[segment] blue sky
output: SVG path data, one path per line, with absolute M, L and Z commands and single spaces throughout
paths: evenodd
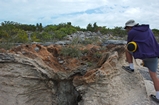
M 86 27 L 89 23 L 94 24 L 92 23 L 96 22 L 98 26 L 105 26 L 109 28 L 113 28 L 117 26 L 119 27 L 123 27 L 126 21 L 130 19 L 134 19 L 137 22 L 141 24 L 149 24 L 151 28 L 155 28 L 159 29 L 159 0 L 0 0 L 0 15 L 1 13 L 0 19 L 0 23 L 6 21 L 12 21 L 24 24 L 32 24 L 41 23 L 44 25 L 42 26 L 53 24 L 65 23 L 70 22 L 75 26 L 79 26 L 82 28 L 86 28 Z

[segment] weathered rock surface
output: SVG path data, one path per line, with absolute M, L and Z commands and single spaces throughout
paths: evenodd
M 28 45 L 20 46 L 9 51 L 9 53 L 4 53 L 6 52 L 0 54 L 0 105 L 150 105 L 150 103 L 145 84 L 144 80 L 138 69 L 132 74 L 131 74 L 121 69 L 121 66 L 125 64 L 124 50 L 124 46 L 120 45 L 112 45 L 106 49 L 101 51 L 103 55 L 98 59 L 94 61 L 90 58 L 94 58 L 91 54 L 99 50 L 100 47 L 94 46 L 86 46 L 90 51 L 88 56 L 84 58 L 80 59 L 74 58 L 69 58 L 65 59 L 60 57 L 59 53 L 61 46 L 50 46 L 46 47 L 39 45 Z M 85 62 L 85 59 L 92 61 L 93 63 L 94 67 L 88 67 Z
M 82 100 L 79 105 L 97 105 L 98 102 L 98 105 L 148 105 L 150 104 L 148 99 L 146 90 L 144 82 L 142 77 L 138 71 L 132 74 L 126 72 L 122 70 L 121 69 L 121 65 L 123 61 L 118 59 L 118 54 L 116 53 L 115 53 L 108 58 L 108 59 L 100 68 L 92 70 L 86 73 L 85 76 L 81 77 L 76 77 L 74 80 L 74 85 L 76 86 L 77 90 L 81 92 L 82 96 Z
M 57 73 L 47 66 L 39 59 L 35 59 L 33 60 L 29 58 L 27 58 L 23 56 L 8 54 L 0 54 L 1 61 L 0 66 L 0 71 L 1 69 L 0 76 L 1 74 L 0 79 L 1 79 L 0 84 L 0 105 L 60 105 L 58 104 L 64 105 L 68 104 L 69 105 L 73 105 L 77 99 L 78 94 L 73 85 L 72 84 L 71 80 L 65 78 L 63 74 L 64 73 Z

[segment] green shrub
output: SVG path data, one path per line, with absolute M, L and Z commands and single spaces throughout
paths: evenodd
M 0 48 L 5 48 L 3 49 L 8 50 L 15 46 L 14 44 L 10 43 L 0 43 Z
M 93 63 L 91 62 L 87 62 L 88 67 L 94 66 L 93 65 Z
M 92 55 L 96 58 L 99 58 L 103 55 L 101 53 L 97 52 Z
M 81 52 L 78 48 L 68 47 L 63 47 L 60 53 L 61 54 L 64 56 L 76 57 L 80 57 L 82 53 Z

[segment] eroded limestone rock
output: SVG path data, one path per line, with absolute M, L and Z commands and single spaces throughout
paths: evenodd
M 86 65 L 84 61 L 80 61 L 81 59 L 69 58 L 65 59 L 59 57 L 60 46 L 50 46 L 46 48 L 40 45 L 34 45 L 30 46 L 26 45 L 14 49 L 9 52 L 11 53 L 1 53 L 0 56 L 0 105 L 149 105 L 149 98 L 148 98 L 143 78 L 137 69 L 133 74 L 131 74 L 121 69 L 121 66 L 125 64 L 124 50 L 124 46 L 120 46 L 116 45 L 112 47 L 107 47 L 107 49 L 101 51 L 102 55 L 99 59 L 94 60 L 90 59 L 93 57 L 93 53 L 98 52 L 101 47 L 89 46 L 90 50 L 88 52 L 88 56 L 82 59 L 86 60 L 94 61 L 94 68 L 90 68 Z M 34 49 L 38 47 L 38 51 Z M 62 61 L 62 63 L 58 62 Z
M 72 84 L 72 81 L 69 79 L 62 79 L 65 77 L 64 74 L 60 73 L 55 73 L 52 69 L 45 65 L 43 61 L 39 59 L 34 59 L 27 58 L 24 56 L 22 56 L 14 54 L 0 54 L 0 101 L 0 105 L 60 105 L 75 105 L 77 104 L 78 92 L 77 92 Z
M 115 52 L 114 53 L 110 55 L 106 62 L 99 68 L 92 70 L 88 72 L 83 76 L 77 76 L 75 77 L 73 82 L 78 91 L 81 93 L 82 99 L 79 103 L 79 105 L 97 105 L 98 102 L 98 105 L 150 105 L 145 86 L 143 79 L 143 78 L 139 72 L 138 71 L 134 71 L 136 72 L 132 74 L 126 72 L 121 69 L 121 65 L 123 61 L 123 59 L 118 59 L 118 54 L 119 53 Z

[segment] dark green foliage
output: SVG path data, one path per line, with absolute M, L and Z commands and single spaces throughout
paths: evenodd
M 77 32 L 80 28 L 79 27 L 75 27 L 71 25 L 71 22 L 66 23 L 68 24 L 62 23 L 61 23 L 58 25 L 49 25 L 44 28 L 44 32 L 48 32 L 48 33 L 53 35 L 53 38 L 58 39 L 60 40 L 64 38 L 65 36 L 70 35 L 73 33 Z
M 0 43 L 0 48 L 4 48 L 4 49 L 8 50 L 15 46 L 15 44 L 11 43 Z
M 113 35 L 115 36 L 122 37 L 126 35 L 127 34 L 125 30 L 124 31 L 122 27 L 115 27 L 113 31 Z
M 35 40 L 39 39 L 39 41 L 44 42 L 45 42 L 49 41 L 53 39 L 53 35 L 50 34 L 46 32 L 41 32 L 43 33 L 36 33 L 36 37 L 37 39 Z
M 103 35 L 110 35 L 125 38 L 127 35 L 126 31 L 121 27 L 115 27 L 112 29 L 108 28 L 105 26 L 98 26 L 96 22 L 92 25 L 90 22 L 87 26 L 85 30 L 85 28 L 81 28 L 78 26 L 72 26 L 72 23 L 70 22 L 65 23 L 61 23 L 57 25 L 48 25 L 44 27 L 43 28 L 42 23 L 37 23 L 36 25 L 26 24 L 21 24 L 16 22 L 10 21 L 5 21 L 1 23 L 0 30 L 0 43 L 19 43 L 38 42 L 44 42 L 49 41 L 54 42 L 52 41 L 62 40 L 65 36 L 70 35 L 78 31 L 84 31 L 99 32 Z M 157 40 L 159 41 L 159 30 L 157 29 L 152 29 L 153 32 Z M 92 39 L 87 39 L 82 43 L 88 44 L 96 41 Z
M 159 42 L 159 30 L 157 29 L 152 29 L 152 31 L 154 34 L 157 41 Z
M 96 53 L 95 52 L 93 56 L 95 57 L 93 58 L 99 58 L 103 55 L 101 53 L 97 52 Z
M 87 31 L 98 32 L 99 29 L 100 31 L 100 27 L 98 27 L 96 21 L 93 25 L 93 27 L 91 23 L 90 22 L 87 26 Z
M 87 26 L 87 31 L 93 31 L 92 23 L 91 25 L 90 22 Z
M 43 30 L 42 23 L 38 24 L 37 22 L 36 27 L 36 31 L 40 31 L 41 32 Z
M 53 32 L 55 33 L 54 38 L 61 40 L 63 39 L 63 36 L 64 38 L 67 34 L 63 31 L 57 30 Z
M 6 30 L 12 29 L 15 28 L 20 29 L 26 31 L 35 31 L 36 30 L 36 26 L 34 25 L 21 24 L 16 22 L 10 21 L 5 21 L 1 23 L 1 27 Z
M 63 47 L 60 53 L 61 55 L 65 56 L 76 57 L 80 57 L 82 53 L 79 49 L 75 47 L 69 47 L 71 46 L 67 47 Z

